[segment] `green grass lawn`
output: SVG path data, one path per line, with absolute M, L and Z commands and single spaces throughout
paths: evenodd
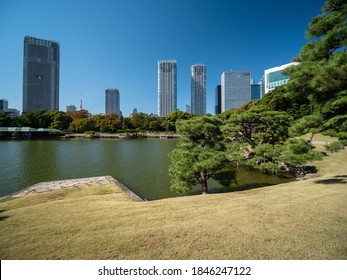
M 208 195 L 191 196 L 144 202 L 134 202 L 128 199 L 116 185 L 40 193 L 0 201 L 0 259 L 7 259 L 347 259 L 347 150 L 343 150 L 315 164 L 319 170 L 320 177 L 309 180 L 238 192 Z

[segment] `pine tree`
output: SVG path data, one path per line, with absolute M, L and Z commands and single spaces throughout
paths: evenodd
M 347 20 L 347 0 L 328 0 L 323 7 L 323 13 L 312 19 L 306 32 L 309 42 L 303 46 L 301 52 L 294 60 L 301 64 L 289 68 L 283 72 L 290 76 L 290 80 L 285 89 L 285 95 L 292 100 L 300 100 L 301 112 L 303 117 L 308 114 L 313 114 L 320 117 L 322 121 L 317 125 L 316 131 L 326 132 L 339 137 L 347 137 L 346 133 L 347 129 Z M 295 101 L 290 106 L 295 106 Z
M 213 178 L 220 179 L 222 170 L 226 163 L 226 158 L 225 147 L 222 140 L 222 132 L 220 128 L 222 123 L 218 118 L 214 117 L 197 117 L 190 120 L 179 120 L 176 124 L 177 131 L 181 136 L 177 148 L 170 153 L 172 163 L 169 168 L 169 172 L 172 178 L 171 190 L 181 193 L 187 193 L 193 186 L 200 184 L 203 193 L 208 193 L 208 179 Z

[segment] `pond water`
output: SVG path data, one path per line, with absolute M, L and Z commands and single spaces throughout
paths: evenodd
M 149 200 L 180 196 L 170 190 L 170 178 L 168 174 L 168 169 L 170 162 L 168 155 L 176 146 L 178 140 L 166 139 L 114 140 L 104 140 L 100 139 L 88 140 L 18 140 L 0 141 L 0 197 L 13 193 L 39 182 L 109 175 L 117 179 L 140 196 Z M 244 169 L 236 169 L 236 182 L 227 187 L 222 186 L 216 182 L 209 180 L 209 188 L 211 192 L 225 192 L 277 184 L 293 180 L 286 178 L 282 178 Z M 192 189 L 191 195 L 199 193 L 200 188 Z

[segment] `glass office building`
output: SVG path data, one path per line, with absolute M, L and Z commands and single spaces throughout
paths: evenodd
M 299 64 L 296 62 L 292 62 L 294 63 L 289 63 L 284 65 L 278 66 L 265 70 L 264 77 L 264 92 L 265 94 L 272 91 L 274 89 L 279 86 L 287 84 L 289 80 L 289 77 L 283 74 L 283 70 L 291 66 Z
M 191 110 L 192 114 L 201 115 L 205 115 L 206 113 L 206 66 L 202 64 L 196 64 L 191 66 Z
M 23 113 L 38 110 L 59 110 L 59 78 L 60 56 L 60 44 L 54 41 L 39 39 L 34 37 L 26 36 L 24 39 L 24 50 L 23 73 Z
M 105 91 L 105 112 L 106 114 L 115 113 L 118 115 L 120 115 L 121 114 L 120 109 L 120 93 L 118 89 L 112 88 L 106 88 Z
M 251 84 L 250 75 L 251 75 L 249 71 L 226 71 L 222 73 L 221 80 L 221 111 L 224 112 L 230 109 L 235 108 L 251 100 Z
M 164 117 L 173 112 L 177 110 L 177 62 L 174 60 L 159 60 L 158 63 L 158 116 Z

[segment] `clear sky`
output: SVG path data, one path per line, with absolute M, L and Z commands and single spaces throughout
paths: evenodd
M 324 0 L 185 0 L 87 0 L 81 1 L 63 0 L 0 0 L 0 98 L 8 99 L 10 108 L 22 109 L 23 51 L 24 39 L 26 35 L 60 42 L 60 110 L 65 111 L 67 105 L 75 105 L 78 109 L 81 93 L 83 98 L 83 107 L 94 114 L 105 113 L 105 88 L 119 88 L 121 96 L 121 108 L 123 115 L 128 116 L 135 107 L 139 112 L 157 113 L 157 60 L 172 59 L 177 60 L 177 89 L 178 109 L 185 111 L 185 105 L 190 103 L 190 66 L 199 62 L 207 65 L 207 111 L 214 114 L 214 89 L 219 84 L 222 72 L 229 70 L 250 70 L 252 78 L 258 83 L 265 69 L 288 63 L 300 52 L 300 48 L 306 43 L 305 31 L 311 18 L 321 13 Z

